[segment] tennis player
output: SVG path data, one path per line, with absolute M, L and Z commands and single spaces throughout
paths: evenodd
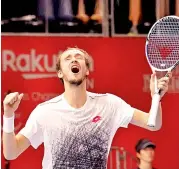
M 122 127 L 127 128 L 129 123 L 133 124 L 152 131 L 155 131 L 160 129 L 162 125 L 162 111 L 160 106 L 157 117 L 157 125 L 153 128 L 148 127 L 147 123 L 150 111 L 147 113 L 132 107 L 119 97 L 109 93 L 103 94 L 92 93 L 87 91 L 86 86 L 86 80 L 89 74 L 90 62 L 88 53 L 82 49 L 76 48 L 69 48 L 58 56 L 57 66 L 56 67 L 58 76 L 62 81 L 64 85 L 64 93 L 50 100 L 37 105 L 30 115 L 24 128 L 16 135 L 14 132 L 14 114 L 20 104 L 23 94 L 17 92 L 7 95 L 4 100 L 3 133 L 3 152 L 6 159 L 11 160 L 15 159 L 30 146 L 30 145 L 36 149 L 43 143 L 45 150 L 42 165 L 43 169 L 91 169 L 105 169 L 107 165 L 107 161 L 109 152 L 113 138 L 117 130 Z M 168 89 L 169 77 L 164 77 L 158 80 L 158 87 L 162 89 L 161 97 L 167 92 Z M 154 81 L 155 73 L 151 75 L 150 87 L 151 89 L 151 95 L 153 95 Z

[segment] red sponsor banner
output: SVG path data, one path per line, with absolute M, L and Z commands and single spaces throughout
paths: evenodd
M 72 47 L 77 46 L 85 50 L 91 55 L 92 59 L 91 75 L 90 76 L 87 83 L 88 90 L 93 92 L 112 93 L 117 95 L 133 106 L 144 111 L 149 111 L 151 100 L 149 90 L 149 83 L 151 71 L 145 58 L 145 53 L 144 49 L 145 43 L 145 38 L 94 38 L 60 37 L 18 37 L 2 36 L 2 99 L 4 98 L 6 93 L 8 90 L 22 92 L 25 94 L 16 114 L 16 133 L 24 126 L 29 115 L 36 105 L 42 102 L 62 93 L 63 91 L 63 86 L 57 76 L 55 70 L 55 66 L 57 54 L 68 47 Z M 113 141 L 113 146 L 123 147 L 128 151 L 135 155 L 134 148 L 136 141 L 142 137 L 147 137 L 153 140 L 157 144 L 155 166 L 158 168 L 166 169 L 170 168 L 175 169 L 179 168 L 178 158 L 179 156 L 179 85 L 179 68 L 174 73 L 169 88 L 169 93 L 162 99 L 163 111 L 163 125 L 161 130 L 156 132 L 152 132 L 130 125 L 128 129 L 120 129 L 117 132 Z M 17 159 L 10 162 L 11 169 L 40 169 L 43 155 L 43 145 L 37 150 L 30 148 L 18 157 Z

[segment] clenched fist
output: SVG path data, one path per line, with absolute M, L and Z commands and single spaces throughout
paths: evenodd
M 17 92 L 13 93 L 11 93 L 6 96 L 3 102 L 4 108 L 4 116 L 7 117 L 12 117 L 14 112 L 16 111 L 20 103 L 23 96 L 23 94 L 20 94 Z
M 160 95 L 161 95 L 162 98 L 167 91 L 168 91 L 168 86 L 170 78 L 171 80 L 172 74 L 171 72 L 168 72 L 168 77 L 163 77 L 157 80 L 157 88 L 162 90 Z M 151 74 L 150 85 L 151 94 L 152 96 L 155 92 L 155 78 L 156 74 L 154 71 L 152 75 Z

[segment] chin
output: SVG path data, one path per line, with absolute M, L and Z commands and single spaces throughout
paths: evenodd
M 155 159 L 152 158 L 148 159 L 149 164 L 150 163 L 154 161 L 153 160 Z
M 68 82 L 69 84 L 78 86 L 81 85 L 86 78 L 86 76 L 83 77 L 79 78 L 81 77 L 76 78 L 78 77 L 74 78 L 68 79 Z
M 83 80 L 81 79 L 77 79 L 73 80 L 70 80 L 69 82 L 70 84 L 78 86 L 82 84 Z

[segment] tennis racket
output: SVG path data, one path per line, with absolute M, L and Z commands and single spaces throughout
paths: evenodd
M 152 70 L 153 71 L 157 71 L 161 72 L 166 71 L 173 71 L 179 63 L 179 17 L 175 16 L 165 16 L 157 21 L 151 28 L 149 32 L 146 40 L 145 51 L 147 60 Z M 160 101 L 161 97 L 160 95 L 161 91 L 162 90 L 157 88 L 157 79 L 155 75 L 155 93 L 152 98 L 150 113 L 148 121 L 148 126 L 153 127 L 155 127 L 156 123 L 156 119 Z M 168 77 L 168 74 L 164 75 Z

